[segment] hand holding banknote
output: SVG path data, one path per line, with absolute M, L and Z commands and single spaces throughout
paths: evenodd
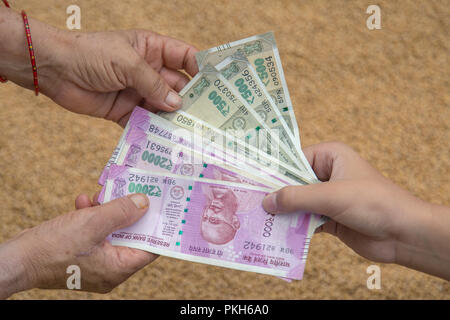
M 155 253 L 182 259 L 293 279 L 302 279 L 311 236 L 315 228 L 325 222 L 310 211 L 332 218 L 320 229 L 338 236 L 358 253 L 372 260 L 397 263 L 445 278 L 450 280 L 450 215 L 446 207 L 428 204 L 414 197 L 387 180 L 349 148 L 339 144 L 326 144 L 305 149 L 306 159 L 300 145 L 297 123 L 274 36 L 270 33 L 254 36 L 203 51 L 194 57 L 196 49 L 180 41 L 142 30 L 92 33 L 64 32 L 30 19 L 41 91 L 68 110 L 112 120 L 124 126 L 131 119 L 104 173 L 103 205 L 95 205 L 84 195 L 76 199 L 77 210 L 25 231 L 0 246 L 0 298 L 31 288 L 66 288 L 67 266 L 76 265 L 82 270 L 82 291 L 107 292 L 156 258 Z M 20 15 L 10 10 L 0 9 L 0 74 L 25 88 L 33 88 L 27 47 L 16 39 L 25 39 Z M 190 141 L 207 141 L 207 147 L 223 148 L 207 154 L 206 160 L 192 165 L 184 161 L 189 157 L 179 150 L 168 157 L 177 144 L 187 149 L 186 133 L 179 137 L 179 128 L 201 137 Z M 148 110 L 174 111 L 182 105 L 177 92 L 183 88 L 183 108 L 175 113 L 158 116 L 140 108 L 135 109 L 136 120 L 131 114 L 136 104 Z M 282 186 L 288 186 L 266 198 L 263 211 L 261 203 L 266 194 Z M 234 139 L 226 140 L 225 129 L 234 129 Z M 200 159 L 198 145 L 193 143 L 193 159 Z M 220 168 L 212 161 L 222 158 L 227 159 Z M 265 135 L 263 131 L 280 133 L 280 144 L 275 135 Z M 190 83 L 180 69 L 195 77 Z M 144 199 L 134 193 L 142 191 L 148 195 Z M 248 143 L 261 141 L 255 137 L 265 138 L 267 143 Z M 275 214 L 295 211 L 292 215 Z M 149 208 L 147 197 L 151 197 L 152 204 Z M 199 73 L 195 58 L 202 68 Z
M 30 18 L 35 53 L 38 66 L 38 75 L 40 91 L 65 108 L 74 112 L 113 120 L 124 126 L 133 108 L 138 104 L 152 111 L 159 110 L 172 111 L 181 107 L 181 99 L 177 94 L 189 81 L 188 77 L 177 70 L 184 70 L 193 77 L 198 70 L 194 55 L 197 50 L 184 42 L 146 30 L 135 30 L 87 33 L 60 30 Z M 5 32 L 1 34 L 0 59 L 0 74 L 10 80 L 26 88 L 33 88 L 33 79 L 30 75 L 30 60 L 26 46 L 16 39 L 25 39 L 21 15 L 9 9 L 0 8 L 0 18 L 4 18 Z
M 304 152 L 320 180 L 328 182 L 303 186 L 289 186 L 267 196 L 262 203 L 268 212 L 283 213 L 305 210 L 325 215 L 332 219 L 320 227 L 317 231 L 324 231 L 337 237 L 359 254 L 372 261 L 399 264 L 450 280 L 450 211 L 448 207 L 431 204 L 419 199 L 390 181 L 357 154 L 353 149 L 342 143 L 324 143 L 305 148 Z
M 0 298 L 5 298 L 14 293 L 32 288 L 45 288 L 50 289 L 67 288 L 67 280 L 69 276 L 66 271 L 69 266 L 74 265 L 79 267 L 81 272 L 81 290 L 86 291 L 106 293 L 110 291 L 140 269 L 154 260 L 157 256 L 151 253 L 127 247 L 113 246 L 105 238 L 113 231 L 133 224 L 143 216 L 149 205 L 147 198 L 137 193 L 128 197 L 124 197 L 100 206 L 94 206 L 86 196 L 78 196 L 76 203 L 78 210 L 57 217 L 31 229 L 25 230 L 17 236 L 0 246 Z

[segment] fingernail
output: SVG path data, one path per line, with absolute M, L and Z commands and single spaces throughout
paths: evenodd
M 181 108 L 182 104 L 182 100 L 180 96 L 176 93 L 170 90 L 165 100 L 166 104 L 176 109 L 177 109 Z
M 148 197 L 142 194 L 133 194 L 128 197 L 131 199 L 138 209 L 143 209 L 147 207 L 148 207 L 149 203 Z
M 275 192 L 273 193 L 271 193 L 264 198 L 263 201 L 263 205 L 264 209 L 268 212 L 276 212 L 277 210 L 277 205 L 276 201 L 277 193 Z

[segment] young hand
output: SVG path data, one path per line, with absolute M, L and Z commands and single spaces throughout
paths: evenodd
M 263 203 L 265 209 L 272 213 L 283 213 L 301 210 L 324 215 L 332 219 L 318 229 L 336 236 L 360 255 L 370 260 L 389 263 L 397 263 L 448 279 L 450 279 L 450 211 L 448 207 L 430 204 L 412 195 L 387 179 L 349 147 L 341 143 L 323 143 L 303 149 L 305 154 L 319 179 L 325 182 L 304 186 L 292 186 L 286 187 L 266 197 Z

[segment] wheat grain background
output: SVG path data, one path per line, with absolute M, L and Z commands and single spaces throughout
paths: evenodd
M 202 49 L 272 30 L 276 37 L 301 134 L 303 146 L 330 140 L 340 140 L 352 146 L 389 178 L 427 201 L 449 205 L 450 139 L 449 51 L 450 1 L 355 1 L 336 0 L 298 1 L 194 1 L 44 0 L 11 0 L 13 8 L 26 10 L 29 16 L 61 28 L 66 28 L 66 7 L 72 3 L 81 6 L 82 31 L 96 31 L 135 28 L 144 28 L 182 39 Z M 42 95 L 36 98 L 33 93 L 9 83 L 0 85 L 0 242 L 6 241 L 25 228 L 36 225 L 73 209 L 75 196 L 82 192 L 92 194 L 99 189 L 97 179 L 121 134 L 121 129 L 114 123 L 73 114 L 59 107 Z M 161 257 L 107 295 L 69 291 L 33 290 L 16 294 L 12 299 L 76 299 L 87 298 L 110 299 L 404 299 L 450 299 L 450 283 L 395 265 L 380 264 L 382 277 L 382 290 L 368 290 L 366 268 L 373 263 L 360 257 L 336 239 L 321 233 L 313 238 L 303 281 L 290 284 L 273 277 L 225 269 Z M 366 7 L 375 3 L 381 7 L 382 29 L 370 31 L 366 26 Z

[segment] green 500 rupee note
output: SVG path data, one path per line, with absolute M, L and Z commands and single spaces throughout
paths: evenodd
M 298 157 L 293 154 L 285 144 L 281 143 L 278 131 L 272 130 L 263 122 L 257 112 L 251 107 L 247 103 L 238 90 L 233 87 L 222 75 L 217 69 L 208 64 L 201 69 L 200 71 L 180 93 L 183 99 L 183 105 L 182 109 L 171 113 L 161 113 L 162 117 L 183 127 L 190 127 L 195 128 L 196 123 L 202 122 L 206 126 L 220 130 L 225 135 L 232 135 L 239 139 L 243 142 L 260 150 L 274 157 L 278 157 L 283 162 L 295 168 L 296 167 L 302 172 L 308 173 L 308 171 L 301 163 Z
M 215 66 L 247 103 L 250 107 L 254 109 L 258 115 L 260 120 L 271 130 L 279 133 L 280 140 L 288 147 L 290 152 L 294 155 L 301 164 L 303 168 L 313 174 L 313 172 L 299 145 L 295 143 L 295 138 L 290 131 L 284 119 L 266 89 L 266 88 L 259 78 L 256 71 L 245 57 L 239 51 L 234 54 Z
M 283 70 L 279 53 L 274 36 L 272 32 L 254 36 L 222 45 L 199 52 L 196 55 L 197 62 L 200 68 L 209 63 L 213 65 L 216 65 L 236 52 L 242 53 L 254 67 L 274 102 L 278 107 L 290 130 L 300 145 L 300 138 L 293 108 Z

